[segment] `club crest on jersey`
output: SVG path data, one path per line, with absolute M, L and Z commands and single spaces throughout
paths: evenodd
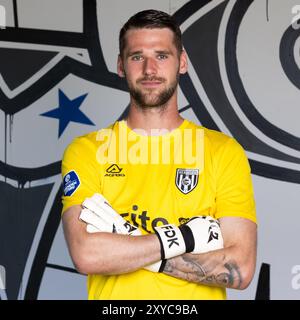
M 67 196 L 71 196 L 76 190 L 79 186 L 80 185 L 80 181 L 78 176 L 75 171 L 70 171 L 65 175 L 63 179 L 63 183 L 64 195 Z
M 182 193 L 186 194 L 190 192 L 196 187 L 198 183 L 199 169 L 183 169 L 180 168 L 176 169 L 176 177 L 175 182 L 177 187 Z

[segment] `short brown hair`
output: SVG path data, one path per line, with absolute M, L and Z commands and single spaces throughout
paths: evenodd
M 149 28 L 147 29 L 162 28 L 169 28 L 173 32 L 174 36 L 174 43 L 176 47 L 179 55 L 182 51 L 182 42 L 181 31 L 178 24 L 174 18 L 168 14 L 164 12 L 156 10 L 150 9 L 152 10 L 147 10 L 141 11 L 130 17 L 128 21 L 124 25 L 121 29 L 119 35 L 119 47 L 120 55 L 122 56 L 126 43 L 125 40 L 125 35 L 128 30 L 132 29 Z

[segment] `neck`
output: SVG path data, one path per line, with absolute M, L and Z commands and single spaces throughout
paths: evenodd
M 131 101 L 130 106 L 129 113 L 127 119 L 127 124 L 129 128 L 134 129 L 141 129 L 145 130 L 149 135 L 152 128 L 153 129 L 166 129 L 170 131 L 180 126 L 184 120 L 180 115 L 178 111 L 177 103 L 170 103 L 171 101 L 165 106 L 157 107 L 142 108 L 136 105 L 134 101 Z

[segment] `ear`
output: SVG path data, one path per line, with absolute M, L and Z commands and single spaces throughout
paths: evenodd
M 123 63 L 122 59 L 120 55 L 118 55 L 117 68 L 117 72 L 120 77 L 125 77 L 124 66 L 123 68 Z
M 180 60 L 179 73 L 182 74 L 186 73 L 187 71 L 188 66 L 187 57 L 185 50 L 183 48 L 183 50 L 180 56 Z

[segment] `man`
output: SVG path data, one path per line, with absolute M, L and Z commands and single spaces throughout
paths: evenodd
M 130 109 L 126 120 L 116 122 L 108 128 L 75 139 L 65 151 L 62 166 L 64 181 L 63 212 L 63 226 L 70 253 L 77 270 L 88 275 L 89 299 L 226 299 L 226 288 L 244 289 L 248 286 L 254 274 L 256 259 L 256 218 L 249 164 L 242 148 L 235 140 L 221 133 L 201 127 L 182 118 L 178 112 L 177 95 L 179 76 L 187 71 L 187 58 L 182 46 L 180 29 L 171 16 L 157 10 L 147 10 L 138 13 L 129 19 L 120 32 L 120 53 L 118 59 L 118 75 L 127 79 L 130 95 Z M 117 222 L 111 230 L 100 227 L 108 219 L 103 205 L 115 210 L 112 214 L 116 219 L 122 217 L 139 229 L 140 236 L 129 235 L 116 228 Z M 98 212 L 98 217 L 83 218 L 85 212 L 92 215 Z M 100 222 L 99 232 L 92 232 L 97 231 L 95 219 Z M 215 247 L 203 248 L 210 243 L 216 243 Z M 188 150 L 195 152 L 192 157 Z

